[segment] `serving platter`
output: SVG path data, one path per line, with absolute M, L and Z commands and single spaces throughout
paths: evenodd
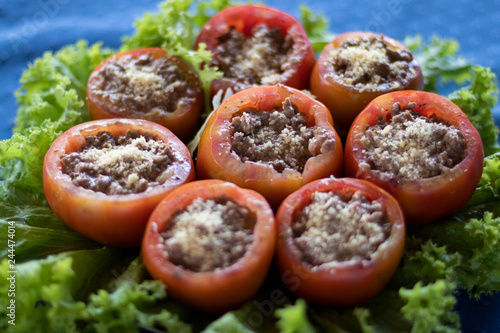
M 27 64 L 48 50 L 56 50 L 79 39 L 85 39 L 92 43 L 102 41 L 105 46 L 113 48 L 120 46 L 121 37 L 132 32 L 132 22 L 146 12 L 157 11 L 158 0 L 143 0 L 139 1 L 123 0 L 102 1 L 92 0 L 83 1 L 51 0 L 43 0 L 36 2 L 14 1 L 0 5 L 0 93 L 2 100 L 0 107 L 0 139 L 9 139 L 17 108 L 15 102 L 14 92 L 19 86 L 18 80 Z M 315 12 L 323 13 L 330 22 L 330 29 L 333 33 L 356 30 L 369 30 L 382 33 L 397 39 L 403 39 L 407 35 L 421 34 L 425 40 L 436 34 L 442 37 L 455 38 L 461 46 L 460 54 L 478 64 L 489 67 L 498 75 L 500 74 L 500 34 L 497 29 L 491 29 L 500 23 L 500 1 L 477 2 L 470 0 L 455 2 L 450 0 L 434 1 L 427 0 L 421 1 L 404 0 L 388 1 L 378 0 L 374 1 L 362 0 L 353 5 L 353 1 L 314 1 L 306 4 Z M 457 309 L 461 318 L 463 332 L 500 332 L 500 295 L 485 297 L 478 301 L 469 299 L 465 292 L 459 291 L 458 304 Z M 298 16 L 300 1 L 273 0 L 264 3 Z M 500 124 L 500 108 L 498 104 L 494 111 L 495 123 Z M 445 87 L 444 93 L 454 88 Z

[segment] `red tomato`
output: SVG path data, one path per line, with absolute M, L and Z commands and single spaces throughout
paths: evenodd
M 157 48 L 145 48 L 143 49 L 131 50 L 119 53 L 108 58 L 96 67 L 90 76 L 87 87 L 87 102 L 90 114 L 93 119 L 124 118 L 132 118 L 143 119 L 155 122 L 168 128 L 177 136 L 185 142 L 192 138 L 198 129 L 203 105 L 203 94 L 198 76 L 190 66 L 175 56 L 168 56 L 165 50 Z M 126 104 L 124 99 L 123 86 L 113 87 L 111 92 L 121 100 L 117 102 L 100 93 L 106 90 L 103 74 L 107 75 L 105 71 L 110 62 L 119 62 L 121 67 L 133 61 L 150 55 L 153 61 L 164 58 L 174 68 L 178 69 L 180 78 L 188 83 L 186 90 L 173 91 L 165 91 L 165 94 L 180 94 L 182 99 L 176 106 L 163 105 L 161 100 L 151 102 L 152 98 L 146 92 L 132 89 L 134 93 L 138 93 L 140 97 L 146 99 L 146 105 L 142 105 L 136 101 Z M 148 72 L 149 77 L 136 77 L 135 80 L 151 86 L 153 79 Z M 160 73 L 159 77 L 169 80 L 168 76 L 175 76 L 167 71 L 166 75 Z M 126 86 L 132 86 L 129 78 Z
M 171 132 L 163 126 L 145 120 L 123 119 L 109 119 L 92 121 L 75 126 L 57 138 L 47 152 L 44 160 L 43 175 L 44 190 L 49 205 L 60 218 L 70 227 L 82 234 L 101 243 L 119 247 L 130 247 L 139 245 L 148 219 L 152 211 L 164 196 L 175 187 L 195 179 L 194 166 L 189 152 L 184 144 Z M 117 195 L 109 195 L 84 188 L 73 184 L 71 177 L 62 171 L 61 156 L 67 153 L 79 151 L 84 143 L 87 136 L 95 135 L 102 131 L 108 131 L 115 137 L 125 135 L 127 130 L 135 130 L 141 133 L 150 133 L 170 145 L 177 161 L 171 177 L 162 184 L 141 193 Z
M 149 220 L 142 245 L 142 256 L 147 269 L 153 278 L 163 281 L 168 289 L 169 296 L 193 308 L 207 312 L 217 313 L 229 310 L 241 304 L 253 296 L 263 282 L 274 254 L 276 232 L 273 212 L 264 198 L 259 194 L 250 190 L 242 189 L 231 183 L 218 180 L 204 180 L 186 184 L 176 189 L 164 198 L 154 211 Z M 255 225 L 253 231 L 254 239 L 246 253 L 239 259 L 229 266 L 211 271 L 195 272 L 172 263 L 165 254 L 161 233 L 167 229 L 172 216 L 186 208 L 195 198 L 210 199 L 216 199 L 222 197 L 229 198 L 249 210 L 255 218 Z
M 209 20 L 202 28 L 195 43 L 195 49 L 202 43 L 206 44 L 208 50 L 212 51 L 216 57 L 220 50 L 218 48 L 224 36 L 233 28 L 238 32 L 248 36 L 252 36 L 252 31 L 256 26 L 265 25 L 269 28 L 279 28 L 285 35 L 290 36 L 293 43 L 291 54 L 288 58 L 293 58 L 292 69 L 284 65 L 281 69 L 287 72 L 285 78 L 279 82 L 265 83 L 258 84 L 274 84 L 281 83 L 297 89 L 308 89 L 309 77 L 315 61 L 314 51 L 308 39 L 307 34 L 299 22 L 291 16 L 281 11 L 263 6 L 251 5 L 238 5 L 222 10 Z M 224 77 L 213 82 L 211 88 L 213 96 L 220 89 L 224 90 L 230 87 L 235 91 L 240 91 L 236 87 L 238 82 L 235 78 Z M 212 62 L 212 64 L 222 69 L 220 65 Z
M 310 88 L 311 92 L 316 96 L 318 100 L 325 104 L 332 114 L 334 120 L 339 129 L 339 134 L 345 136 L 352 122 L 355 118 L 364 108 L 369 102 L 378 96 L 396 90 L 423 90 L 424 86 L 423 76 L 419 66 L 414 59 L 409 63 L 409 68 L 413 68 L 416 74 L 414 78 L 402 84 L 396 89 L 383 85 L 376 89 L 369 89 L 363 90 L 352 85 L 348 85 L 327 74 L 332 73 L 332 65 L 330 53 L 349 39 L 359 39 L 377 35 L 367 32 L 350 32 L 338 36 L 323 49 L 314 67 L 311 75 Z M 397 52 L 406 52 L 411 53 L 401 42 L 383 35 L 383 40 L 387 44 L 388 48 Z
M 356 306 L 370 299 L 382 290 L 395 271 L 403 254 L 405 235 L 405 226 L 403 214 L 396 200 L 384 190 L 366 181 L 347 178 L 329 178 L 315 181 L 306 185 L 286 198 L 278 210 L 276 217 L 278 230 L 277 253 L 277 261 L 282 280 L 287 288 L 295 295 L 311 302 L 331 306 Z M 317 192 L 332 192 L 342 197 L 348 197 L 358 191 L 370 201 L 378 201 L 386 211 L 387 220 L 391 225 L 389 237 L 378 248 L 378 253 L 370 259 L 329 263 L 317 266 L 303 261 L 303 254 L 294 241 L 292 226 L 296 221 L 298 214 L 311 203 L 312 195 Z
M 255 87 L 242 91 L 232 96 L 223 102 L 209 120 L 200 140 L 197 158 L 197 174 L 199 178 L 214 178 L 230 181 L 241 187 L 252 189 L 263 195 L 276 209 L 285 197 L 305 184 L 317 179 L 342 174 L 342 144 L 333 127 L 331 116 L 326 108 L 322 104 L 300 91 L 280 85 Z M 298 108 L 299 112 L 305 116 L 308 127 L 316 126 L 324 130 L 330 138 L 334 139 L 334 146 L 326 151 L 308 159 L 302 172 L 298 175 L 285 172 L 279 172 L 269 165 L 264 163 L 244 162 L 232 150 L 232 143 L 231 122 L 234 116 L 248 109 L 258 112 L 272 110 L 280 107 L 288 97 Z
M 442 96 L 431 93 L 416 91 L 402 91 L 387 94 L 379 97 L 372 101 L 360 114 L 354 122 L 348 134 L 345 151 L 345 167 L 344 172 L 348 176 L 364 179 L 381 186 L 394 196 L 402 206 L 408 224 L 421 224 L 430 222 L 453 213 L 463 206 L 471 197 L 480 179 L 482 173 L 484 156 L 482 142 L 477 131 L 460 108 Z M 395 102 L 399 102 L 403 109 L 410 103 L 416 103 L 416 107 L 411 109 L 426 117 L 436 116 L 447 121 L 461 131 L 466 143 L 466 155 L 464 159 L 447 172 L 435 177 L 415 180 L 401 179 L 394 179 L 390 181 L 383 181 L 377 173 L 372 170 L 361 170 L 359 164 L 367 161 L 360 140 L 363 135 L 367 125 L 373 125 L 381 119 L 390 120 L 391 116 L 390 111 Z

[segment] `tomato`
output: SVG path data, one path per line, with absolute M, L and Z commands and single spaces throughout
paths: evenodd
M 301 188 L 286 198 L 279 208 L 276 217 L 278 231 L 277 252 L 277 262 L 282 280 L 286 287 L 294 294 L 310 302 L 332 306 L 356 306 L 370 299 L 383 289 L 395 271 L 403 254 L 405 237 L 405 225 L 402 211 L 396 200 L 384 190 L 366 181 L 348 178 L 328 178 L 315 181 Z M 314 265 L 304 260 L 304 255 L 296 243 L 292 227 L 297 221 L 299 214 L 311 203 L 313 195 L 319 192 L 331 192 L 345 198 L 351 196 L 356 192 L 360 192 L 369 201 L 378 201 L 385 210 L 387 221 L 390 225 L 388 237 L 378 247 L 373 257 L 360 260 L 329 261 L 320 265 Z M 336 246 L 332 242 L 329 247 Z
M 383 84 L 374 89 L 369 89 L 361 88 L 356 85 L 349 85 L 341 81 L 337 78 L 331 75 L 333 66 L 331 58 L 331 52 L 350 40 L 360 40 L 364 38 L 376 37 L 377 35 L 367 32 L 349 32 L 338 36 L 325 47 L 321 53 L 314 67 L 311 75 L 310 88 L 311 92 L 316 96 L 318 100 L 325 104 L 330 111 L 341 135 L 345 136 L 352 122 L 355 118 L 364 108 L 369 102 L 378 96 L 396 90 L 423 90 L 424 86 L 423 76 L 420 68 L 415 59 L 411 56 L 411 52 L 400 42 L 391 38 L 382 35 L 383 40 L 386 44 L 388 50 L 392 50 L 394 54 L 405 54 L 410 55 L 412 60 L 408 64 L 409 69 L 413 69 L 415 73 L 413 77 L 409 76 L 395 88 L 387 84 Z
M 87 86 L 87 103 L 92 119 L 125 118 L 132 118 L 143 119 L 155 122 L 168 128 L 177 136 L 185 142 L 192 138 L 199 127 L 203 105 L 203 94 L 200 81 L 194 70 L 185 62 L 174 56 L 168 56 L 165 50 L 157 48 L 145 48 L 122 52 L 108 58 L 98 65 L 91 74 Z M 185 81 L 187 84 L 172 85 L 170 81 Z M 156 85 L 162 85 L 153 92 L 146 90 Z M 176 103 L 169 96 L 177 95 L 180 99 Z M 163 89 L 163 92 L 158 93 L 158 89 Z M 157 83 L 162 81 L 167 83 Z
M 55 140 L 45 156 L 43 170 L 43 180 L 45 195 L 50 206 L 57 215 L 69 226 L 78 232 L 101 243 L 119 247 L 130 247 L 139 245 L 148 219 L 152 211 L 164 196 L 175 187 L 195 179 L 193 162 L 185 145 L 170 131 L 164 127 L 155 123 L 143 120 L 125 119 L 108 119 L 88 122 L 75 126 L 64 133 Z M 146 192 L 117 195 L 109 195 L 75 185 L 69 175 L 63 172 L 61 158 L 64 154 L 80 151 L 86 137 L 95 135 L 105 130 L 116 137 L 124 135 L 128 130 L 135 130 L 141 133 L 153 134 L 158 139 L 169 144 L 172 150 L 176 160 L 171 176 L 162 184 L 149 188 Z
M 268 85 L 281 83 L 297 89 L 307 89 L 310 74 L 315 62 L 314 52 L 307 35 L 300 23 L 293 17 L 281 11 L 263 6 L 251 5 L 238 5 L 222 10 L 209 20 L 202 28 L 195 43 L 195 48 L 199 47 L 200 42 L 206 44 L 208 50 L 214 52 L 214 58 L 211 65 L 216 66 L 225 73 L 224 77 L 213 81 L 211 89 L 213 95 L 222 89 L 232 88 L 233 92 L 238 91 L 253 85 Z M 225 65 L 222 59 L 218 61 L 222 43 L 227 40 L 229 33 L 233 30 L 246 36 L 247 38 L 253 36 L 253 28 L 264 25 L 270 28 L 278 28 L 285 36 L 290 38 L 293 44 L 287 55 L 287 61 L 280 66 L 280 78 L 270 80 L 273 82 L 262 82 L 259 78 L 249 84 L 245 83 L 242 88 L 242 78 L 235 75 L 229 74 L 228 66 L 234 66 L 235 61 L 234 57 L 245 49 L 239 45 L 232 50 L 233 56 Z M 263 73 L 254 64 L 253 68 L 247 68 L 244 72 L 247 78 L 251 75 L 259 76 Z M 276 55 L 271 52 L 268 59 L 264 59 L 264 63 L 268 64 L 276 59 Z M 262 56 L 243 54 L 242 56 L 249 61 L 254 58 L 263 59 Z M 273 45 L 263 48 L 268 51 Z
M 463 206 L 471 197 L 481 177 L 484 157 L 481 139 L 477 131 L 460 108 L 445 98 L 432 93 L 416 91 L 402 91 L 387 94 L 379 97 L 372 101 L 360 114 L 354 122 L 348 134 L 345 151 L 345 167 L 344 171 L 346 175 L 367 180 L 382 187 L 395 196 L 404 210 L 408 224 L 418 224 L 427 223 L 451 214 Z M 399 102 L 402 108 L 412 103 L 417 104 L 412 110 L 425 117 L 436 117 L 447 121 L 462 132 L 465 142 L 466 151 L 463 160 L 446 172 L 431 178 L 411 179 L 397 178 L 388 180 L 384 180 L 380 173 L 373 170 L 365 170 L 360 168 L 360 163 L 366 163 L 366 156 L 363 151 L 363 147 L 360 141 L 367 125 L 372 125 L 383 119 L 390 121 L 391 117 L 390 110 L 395 102 Z
M 169 295 L 174 299 L 193 308 L 207 312 L 217 313 L 226 311 L 240 305 L 254 295 L 262 283 L 266 275 L 274 254 L 276 233 L 274 215 L 269 205 L 263 197 L 254 191 L 240 188 L 231 183 L 218 180 L 204 180 L 190 183 L 179 187 L 168 194 L 155 209 L 149 220 L 142 245 L 142 256 L 147 269 L 153 278 L 163 281 L 167 287 Z M 229 266 L 208 271 L 194 271 L 175 264 L 170 261 L 163 245 L 164 239 L 161 235 L 169 226 L 172 216 L 181 212 L 197 198 L 207 199 L 217 199 L 222 197 L 228 198 L 241 205 L 248 210 L 255 221 L 253 232 L 253 241 L 243 256 Z
M 215 178 L 230 181 L 241 187 L 253 189 L 262 194 L 276 209 L 286 196 L 305 184 L 314 180 L 332 175 L 340 175 L 342 171 L 342 143 L 333 127 L 331 116 L 326 108 L 322 104 L 300 91 L 280 85 L 255 87 L 242 91 L 232 96 L 223 102 L 209 120 L 200 140 L 197 157 L 197 174 L 200 179 Z M 326 133 L 332 144 L 323 151 L 309 157 L 302 171 L 293 173 L 285 170 L 281 172 L 266 163 L 257 163 L 250 161 L 242 162 L 241 158 L 233 152 L 233 141 L 231 123 L 234 117 L 241 114 L 243 110 L 251 110 L 257 114 L 279 108 L 288 98 L 305 118 L 307 127 L 317 127 Z

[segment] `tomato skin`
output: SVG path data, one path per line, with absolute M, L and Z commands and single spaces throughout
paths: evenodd
M 163 281 L 167 286 L 169 295 L 178 301 L 191 307 L 205 312 L 218 313 L 232 309 L 246 301 L 254 295 L 262 283 L 266 275 L 274 254 L 276 238 L 276 232 L 274 214 L 264 197 L 254 191 L 240 188 L 231 183 L 218 180 L 204 180 L 186 184 L 175 189 L 164 198 L 154 211 L 149 220 L 142 245 L 142 256 L 147 269 L 153 278 Z M 165 250 L 158 246 L 162 241 L 161 232 L 165 230 L 172 215 L 188 206 L 195 198 L 214 199 L 221 196 L 225 196 L 246 207 L 256 216 L 256 223 L 254 229 L 254 241 L 244 256 L 228 267 L 208 272 L 194 272 L 172 264 L 164 254 Z
M 131 247 L 139 245 L 148 219 L 152 211 L 164 196 L 174 188 L 186 182 L 195 180 L 194 166 L 188 150 L 182 142 L 171 132 L 163 126 L 145 120 L 125 119 L 108 119 L 92 121 L 75 126 L 57 138 L 45 155 L 43 171 L 43 180 L 45 195 L 50 206 L 57 215 L 69 226 L 76 231 L 92 239 L 104 244 L 119 247 Z M 70 177 L 62 172 L 60 158 L 63 154 L 80 150 L 86 136 L 94 135 L 103 130 L 108 131 L 115 136 L 125 135 L 127 129 L 134 129 L 142 132 L 155 133 L 159 139 L 169 143 L 179 159 L 179 164 L 175 169 L 173 176 L 163 184 L 147 192 L 123 195 L 108 195 L 79 187 L 73 184 Z
M 348 134 L 345 151 L 345 167 L 344 171 L 347 176 L 368 180 L 384 188 L 396 198 L 402 207 L 408 224 L 421 224 L 428 223 L 451 214 L 465 205 L 474 192 L 482 174 L 484 157 L 482 141 L 477 131 L 460 108 L 444 97 L 432 93 L 416 91 L 402 91 L 391 93 L 378 97 L 367 106 L 355 120 Z M 413 110 L 428 118 L 433 114 L 448 121 L 462 131 L 467 147 L 467 154 L 465 158 L 448 172 L 442 175 L 426 179 L 416 180 L 401 180 L 390 182 L 383 182 L 373 171 L 360 171 L 359 164 L 365 159 L 361 153 L 362 147 L 359 141 L 364 132 L 365 125 L 373 125 L 381 117 L 389 120 L 391 107 L 396 102 L 400 102 L 402 107 L 413 101 L 418 105 Z
M 201 115 L 203 108 L 203 94 L 198 76 L 190 66 L 180 59 L 174 56 L 168 56 L 165 50 L 158 48 L 145 48 L 121 52 L 106 59 L 98 65 L 90 75 L 87 86 L 87 103 L 90 115 L 93 120 L 115 118 L 132 118 L 143 119 L 155 122 L 166 127 L 170 130 L 184 142 L 190 140 L 197 131 L 200 124 Z M 132 111 L 126 116 L 115 106 L 95 94 L 93 88 L 99 80 L 98 73 L 109 61 L 119 59 L 130 55 L 134 59 L 149 53 L 152 55 L 154 59 L 158 59 L 162 57 L 167 57 L 179 67 L 185 76 L 190 88 L 196 92 L 196 96 L 186 103 L 179 107 L 174 112 L 166 112 L 149 116 L 142 112 Z
M 277 262 L 283 282 L 292 293 L 310 302 L 324 305 L 349 307 L 358 305 L 370 299 L 382 290 L 395 271 L 403 254 L 405 238 L 405 224 L 402 211 L 396 200 L 384 190 L 366 181 L 349 178 L 328 178 L 315 181 L 301 188 L 287 197 L 279 208 L 276 217 L 278 232 L 277 251 Z M 329 267 L 313 266 L 301 260 L 302 255 L 293 241 L 291 227 L 297 214 L 310 204 L 312 195 L 316 192 L 330 192 L 342 195 L 352 194 L 356 191 L 360 191 L 370 200 L 379 200 L 386 210 L 389 222 L 393 225 L 391 234 L 386 241 L 386 245 L 376 257 L 372 260 L 359 263 L 344 263 Z
M 232 96 L 223 102 L 209 120 L 200 140 L 196 164 L 198 177 L 202 179 L 213 178 L 220 179 L 232 182 L 241 187 L 252 189 L 264 195 L 274 208 L 277 208 L 285 197 L 305 184 L 317 179 L 332 175 L 340 176 L 342 172 L 343 154 L 341 141 L 334 129 L 331 116 L 326 108 L 322 104 L 300 91 L 280 85 L 274 86 L 264 86 L 247 89 Z M 239 157 L 231 153 L 232 140 L 230 133 L 231 120 L 234 114 L 246 108 L 254 108 L 258 110 L 271 110 L 279 107 L 286 98 L 290 99 L 306 117 L 308 126 L 316 125 L 326 130 L 332 138 L 335 138 L 335 146 L 330 152 L 309 158 L 301 175 L 297 177 L 285 172 L 279 173 L 270 166 L 251 162 L 243 163 Z
M 367 32 L 349 32 L 338 36 L 325 47 L 321 53 L 312 71 L 310 82 L 310 91 L 316 96 L 318 100 L 325 104 L 330 111 L 337 126 L 346 134 L 351 124 L 355 118 L 365 107 L 370 101 L 379 96 L 395 90 L 384 89 L 373 91 L 368 90 L 362 91 L 355 87 L 346 85 L 329 76 L 325 77 L 329 70 L 326 65 L 328 61 L 331 50 L 339 47 L 345 41 L 352 38 L 357 39 L 367 35 L 374 35 L 373 33 Z M 416 72 L 416 76 L 405 85 L 400 86 L 397 90 L 423 90 L 424 86 L 424 79 L 419 65 L 415 59 L 410 63 L 410 67 L 414 68 Z M 384 40 L 391 49 L 409 51 L 403 44 L 398 41 L 384 35 Z
M 286 34 L 291 36 L 294 43 L 294 50 L 298 50 L 301 54 L 301 58 L 295 72 L 284 82 L 279 83 L 301 90 L 309 87 L 309 77 L 315 62 L 315 58 L 314 51 L 310 43 L 306 32 L 299 22 L 291 16 L 279 10 L 263 6 L 253 5 L 236 5 L 223 10 L 218 13 L 209 20 L 202 28 L 195 42 L 195 49 L 201 43 L 205 43 L 208 50 L 214 52 L 219 44 L 219 37 L 228 32 L 232 25 L 237 31 L 250 37 L 253 27 L 264 24 L 271 28 L 278 27 Z M 233 79 L 226 78 L 222 78 L 213 81 L 211 87 L 212 96 L 214 95 L 221 89 L 225 90 L 230 87 L 235 91 L 234 87 L 236 83 Z

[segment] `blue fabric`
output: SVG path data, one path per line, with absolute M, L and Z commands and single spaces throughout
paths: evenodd
M 47 50 L 56 50 L 79 39 L 86 39 L 92 42 L 103 41 L 106 46 L 117 47 L 120 43 L 121 36 L 132 33 L 132 22 L 146 12 L 156 10 L 158 0 L 41 0 L 37 1 L 21 0 L 2 0 L 0 4 L 0 115 L 0 140 L 10 137 L 16 109 L 13 93 L 18 86 L 18 80 L 26 64 Z M 421 34 L 427 39 L 436 34 L 457 39 L 461 46 L 461 54 L 479 64 L 491 67 L 498 77 L 500 73 L 500 0 L 475 1 L 471 0 L 357 0 L 313 0 L 309 2 L 298 0 L 269 0 L 263 2 L 298 16 L 300 3 L 306 3 L 316 12 L 320 12 L 329 18 L 331 31 L 339 33 L 352 30 L 370 30 L 383 33 L 397 39 L 403 39 L 406 35 Z M 460 293 L 458 309 L 461 316 L 463 332 L 500 332 L 500 295 L 485 297 L 481 301 L 468 300 L 464 294 Z M 494 109 L 496 123 L 500 125 L 500 107 Z

